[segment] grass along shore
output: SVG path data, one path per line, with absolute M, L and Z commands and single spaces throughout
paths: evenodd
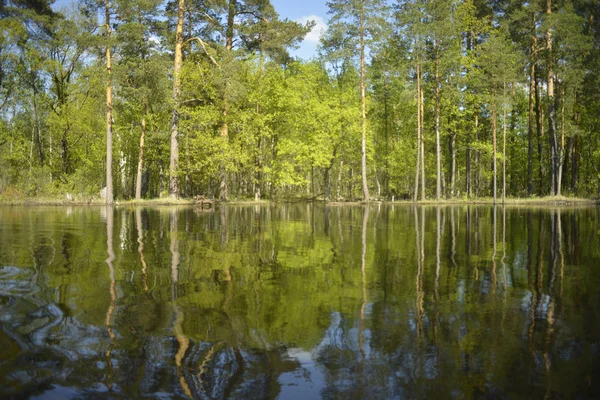
M 6 206 L 105 206 L 105 200 L 98 198 L 66 200 L 66 198 L 48 198 L 44 197 L 36 198 L 5 198 L 0 195 L 0 205 Z M 528 206 L 548 205 L 552 206 L 599 205 L 600 201 L 597 199 L 557 196 L 550 196 L 546 197 L 516 198 L 508 198 L 503 202 L 501 198 L 497 199 L 496 204 Z M 358 201 L 334 201 L 326 202 L 321 198 L 290 198 L 292 199 L 262 200 L 242 199 L 229 201 L 224 203 L 215 200 L 215 204 L 226 205 L 263 205 L 303 203 L 310 202 L 325 203 L 331 206 L 338 206 L 359 205 L 365 203 Z M 157 199 L 127 200 L 116 200 L 114 205 L 121 206 L 194 206 L 196 202 L 192 199 L 155 198 Z M 432 199 L 417 202 L 416 205 L 494 205 L 493 198 L 487 197 L 480 198 L 461 198 L 436 200 Z M 380 200 L 371 200 L 371 204 L 415 205 L 413 200 L 398 200 L 394 201 Z

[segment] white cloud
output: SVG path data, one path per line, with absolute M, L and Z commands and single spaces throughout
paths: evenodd
M 327 25 L 325 21 L 322 17 L 314 15 L 304 16 L 297 19 L 296 18 L 296 22 L 303 24 L 313 20 L 315 24 L 313 28 L 306 36 L 304 40 L 310 43 L 318 44 L 322 35 L 324 34 L 327 29 Z

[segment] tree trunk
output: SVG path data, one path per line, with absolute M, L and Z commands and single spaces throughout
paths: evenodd
M 386 195 L 386 199 L 390 199 L 389 180 L 389 140 L 388 117 L 388 96 L 387 79 L 387 75 L 384 75 L 384 110 L 385 122 L 384 126 L 385 130 L 385 169 L 384 182 Z
M 576 135 L 573 139 L 573 147 L 571 165 L 571 191 L 575 196 L 577 191 L 577 186 L 578 172 L 580 152 L 579 148 L 580 142 L 579 138 Z
M 324 174 L 325 192 L 325 199 L 326 201 L 330 201 L 331 194 L 330 173 L 331 167 L 333 163 L 333 160 L 329 167 L 324 170 Z
M 504 99 L 503 109 L 503 158 L 502 160 L 503 174 L 502 203 L 504 204 L 506 199 L 506 139 L 507 125 L 506 123 L 507 113 L 505 101 Z M 504 81 L 504 98 L 506 100 L 506 84 Z
M 435 49 L 435 120 L 436 148 L 436 172 L 437 170 L 436 179 L 436 201 L 440 202 L 441 194 L 441 159 L 440 136 L 440 105 L 439 82 L 439 44 L 437 38 L 434 45 Z
M 33 165 L 33 152 L 35 133 L 35 127 L 32 123 L 31 138 L 30 144 L 29 159 L 29 172 L 31 176 Z
M 338 174 L 336 189 L 336 200 L 340 200 L 341 180 L 343 171 L 343 167 L 344 163 L 343 159 L 340 160 L 340 165 L 339 169 Z
M 541 101 L 541 94 L 540 85 L 538 80 L 536 77 L 535 84 L 535 108 L 536 118 L 537 136 L 538 158 L 538 172 L 539 178 L 538 193 L 539 197 L 543 195 L 543 187 L 544 183 L 543 176 L 543 151 L 542 147 L 543 129 L 543 125 Z
M 364 9 L 361 7 L 360 20 L 360 84 L 361 98 L 362 124 L 361 147 L 361 165 L 362 179 L 363 199 L 364 203 L 369 201 L 369 193 L 367 181 L 366 147 L 367 120 L 366 119 L 366 101 L 365 78 L 365 32 Z
M 173 106 L 170 141 L 170 157 L 169 180 L 169 194 L 171 198 L 176 199 L 179 197 L 178 167 L 179 161 L 178 127 L 179 119 L 180 83 L 180 75 L 182 64 L 183 31 L 185 8 L 185 0 L 178 0 L 178 16 L 176 28 L 176 38 L 174 58 L 174 69 L 173 74 L 174 78 L 173 87 Z
M 354 174 L 354 170 L 351 166 L 349 173 L 350 177 L 349 188 L 349 200 L 352 201 L 354 200 L 353 193 Z
M 54 173 L 53 170 L 53 164 L 52 160 L 53 154 L 53 144 L 52 133 L 49 133 L 49 146 L 48 163 L 50 167 L 50 179 L 52 182 Z
M 547 84 L 548 88 L 548 130 L 550 142 L 551 159 L 550 163 L 551 171 L 551 195 L 558 195 L 558 160 L 557 147 L 556 124 L 556 113 L 554 101 L 554 82 L 552 44 L 552 28 L 548 28 L 546 32 L 546 44 L 548 53 L 547 62 L 547 66 L 548 80 Z M 546 13 L 549 17 L 552 13 L 551 6 L 551 0 L 546 0 Z
M 259 128 L 256 136 L 257 138 L 257 150 L 255 162 L 255 167 L 256 169 L 254 181 L 254 193 L 255 201 L 261 200 L 261 193 L 264 193 L 263 186 L 263 176 L 262 153 L 262 140 L 260 128 Z M 264 58 L 262 48 L 259 51 L 259 80 L 262 84 L 262 79 L 264 72 Z M 261 110 L 259 101 L 257 101 L 256 107 L 256 111 L 257 115 L 261 114 Z
M 36 139 L 39 158 L 40 164 L 43 168 L 44 162 L 44 156 L 42 139 L 38 112 L 37 107 L 36 94 L 37 90 L 34 90 L 33 105 L 33 109 L 34 125 L 36 133 Z
M 314 198 L 315 194 L 315 189 L 314 172 L 314 166 L 311 166 L 311 194 Z
M 261 196 L 263 185 L 263 177 L 262 170 L 263 172 L 262 164 L 261 151 L 262 145 L 261 147 L 262 141 L 260 137 L 259 137 L 257 145 L 257 155 L 255 163 L 256 169 L 257 169 L 255 177 L 255 181 L 254 186 L 255 184 L 254 193 L 255 201 L 261 200 Z
M 420 107 L 420 114 L 421 120 L 420 124 L 421 128 L 421 155 L 420 159 L 421 163 L 421 197 L 422 201 L 426 201 L 425 188 L 425 165 L 424 136 L 423 128 L 424 124 L 424 92 L 421 86 Z
M 107 73 L 106 90 L 106 205 L 113 205 L 113 188 L 112 165 L 112 86 L 111 77 L 112 73 L 111 60 L 110 35 L 111 33 L 109 0 L 105 0 L 105 18 L 106 40 L 106 47 L 105 51 L 106 57 L 106 69 Z
M 534 107 L 535 85 L 535 75 L 537 52 L 537 38 L 534 31 L 532 40 L 530 73 L 529 90 L 528 126 L 528 195 L 533 196 L 533 158 L 534 122 Z M 535 25 L 535 14 L 533 14 L 533 22 Z
M 228 12 L 226 34 L 226 44 L 225 48 L 227 52 L 231 52 L 233 45 L 234 25 L 237 6 L 237 0 L 229 0 L 228 7 Z M 226 147 L 229 139 L 227 118 L 229 110 L 229 105 L 227 97 L 227 93 L 229 89 L 229 81 L 226 76 L 225 91 L 223 94 L 223 108 L 222 112 L 223 120 L 220 131 L 220 134 Z M 224 202 L 228 201 L 228 177 L 225 165 L 222 165 L 220 171 L 220 185 L 219 196 L 220 200 Z
M 470 129 L 467 133 L 467 137 L 466 158 L 466 191 L 467 199 L 471 197 L 472 186 L 471 177 L 471 133 Z
M 451 169 L 450 174 L 450 198 L 455 198 L 456 166 L 456 133 L 452 132 L 450 136 L 450 154 L 451 158 L 450 169 Z
M 566 138 L 565 153 L 564 153 L 562 173 L 563 179 L 563 185 L 570 188 L 572 185 L 570 172 L 572 159 L 573 159 L 573 138 L 571 137 Z
M 493 158 L 492 162 L 493 176 L 493 200 L 494 206 L 497 202 L 497 114 L 496 105 L 494 103 L 492 113 L 492 123 L 493 145 Z
M 510 160 L 516 160 L 517 146 L 514 144 L 517 142 L 516 135 L 517 120 L 517 116 L 516 112 L 511 112 L 510 120 L 510 124 L 508 128 L 508 133 L 507 140 L 510 145 L 510 149 L 507 150 L 508 153 L 507 162 L 510 157 Z M 519 193 L 519 182 L 515 177 L 517 174 L 515 170 L 516 167 L 514 163 L 507 163 L 508 174 L 510 178 L 507 188 L 507 195 L 510 191 L 513 195 Z M 513 84 L 512 88 L 512 92 L 511 96 L 515 96 L 515 87 Z
M 143 163 L 144 149 L 144 143 L 146 131 L 146 120 L 143 116 L 141 124 L 141 131 L 139 152 L 138 161 L 137 175 L 136 184 L 135 197 L 136 201 L 141 200 L 142 184 Z
M 467 129 L 467 136 L 466 159 L 466 194 L 469 199 L 472 193 L 472 175 L 471 154 L 472 150 L 471 148 L 472 142 L 471 131 Z M 472 46 L 472 33 L 467 31 L 466 36 L 466 46 L 467 54 L 469 54 L 471 50 Z
M 377 190 L 377 200 L 380 200 L 381 196 L 381 185 L 378 172 L 377 167 L 374 167 L 375 178 L 376 182 Z
M 478 197 L 479 193 L 479 189 L 481 180 L 481 165 L 480 167 L 481 154 L 480 150 L 476 150 L 476 168 L 475 191 L 475 197 Z M 478 139 L 478 112 L 476 109 L 475 116 L 475 140 L 477 143 Z
M 420 158 L 421 150 L 421 137 L 422 133 L 421 120 L 421 106 L 420 102 L 421 96 L 421 80 L 420 61 L 417 55 L 416 77 L 417 81 L 417 148 L 415 174 L 414 198 L 414 202 L 417 202 L 418 198 L 419 186 Z
M 556 195 L 561 197 L 562 182 L 564 161 L 565 139 L 565 102 L 564 95 L 565 97 L 564 82 L 561 86 L 561 136 L 560 147 L 557 156 L 557 174 Z

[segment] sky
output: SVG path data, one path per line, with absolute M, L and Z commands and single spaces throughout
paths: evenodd
M 297 56 L 306 60 L 316 56 L 316 49 L 322 34 L 326 29 L 328 20 L 327 11 L 326 0 L 272 0 L 272 3 L 282 19 L 288 19 L 302 23 L 313 20 L 317 23 L 312 31 L 306 36 L 299 49 L 292 51 L 292 55 Z
M 315 26 L 310 33 L 306 36 L 299 49 L 290 51 L 292 55 L 308 60 L 315 56 L 320 37 L 327 27 L 326 21 L 328 20 L 327 11 L 326 0 L 270 0 L 282 19 L 286 19 L 302 23 L 312 20 L 316 22 Z M 75 0 L 54 0 L 53 8 L 57 9 L 68 5 Z

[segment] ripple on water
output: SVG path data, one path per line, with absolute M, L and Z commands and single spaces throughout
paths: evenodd
M 0 296 L 17 296 L 19 297 L 35 293 L 40 289 L 32 281 L 32 271 L 12 266 L 4 266 L 0 268 Z

